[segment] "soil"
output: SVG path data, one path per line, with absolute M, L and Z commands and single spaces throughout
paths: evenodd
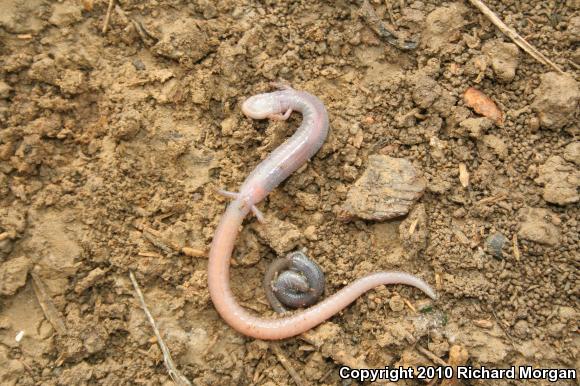
M 342 384 L 337 370 L 343 364 L 377 367 L 432 365 L 434 357 L 451 364 L 497 367 L 527 364 L 543 368 L 580 368 L 578 323 L 579 289 L 579 128 L 580 4 L 577 0 L 532 2 L 487 0 L 486 5 L 567 73 L 562 75 L 521 51 L 468 2 L 411 1 L 370 1 L 379 19 L 406 39 L 418 41 L 417 49 L 399 50 L 376 33 L 355 1 L 199 0 L 114 1 L 107 23 L 108 1 L 0 0 L 0 384 L 5 385 L 171 385 L 159 346 L 131 285 L 129 271 L 133 272 L 177 366 L 193 384 L 294 384 L 282 358 L 309 384 Z M 291 134 L 302 118 L 295 113 L 288 122 L 251 121 L 238 108 L 246 97 L 272 89 L 268 82 L 280 79 L 320 97 L 327 105 L 331 126 L 329 137 L 314 159 L 277 188 L 259 207 L 277 226 L 266 230 L 249 217 L 237 243 L 230 282 L 240 303 L 259 314 L 273 316 L 260 283 L 267 266 L 280 253 L 302 247 L 325 271 L 328 295 L 369 272 L 394 269 L 415 273 L 434 285 L 441 298 L 432 303 L 418 290 L 402 286 L 381 287 L 360 297 L 354 304 L 306 336 L 285 340 L 277 347 L 239 335 L 220 319 L 212 306 L 206 284 L 207 259 L 203 257 L 227 201 L 215 193 L 219 188 L 235 191 L 257 163 Z M 401 159 L 423 176 L 424 191 L 407 216 L 385 219 L 351 213 L 342 219 L 345 201 L 354 202 L 365 190 L 349 193 L 368 169 L 370 156 Z M 482 117 L 463 101 L 463 94 L 470 86 L 480 90 L 503 112 L 501 121 Z

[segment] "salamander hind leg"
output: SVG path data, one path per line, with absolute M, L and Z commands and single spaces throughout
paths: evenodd
M 251 210 L 254 215 L 259 222 L 263 224 L 266 222 L 264 215 L 255 205 L 251 205 Z
M 228 191 L 222 189 L 218 189 L 217 192 L 219 194 L 222 196 L 232 199 L 236 199 L 239 197 L 239 193 Z

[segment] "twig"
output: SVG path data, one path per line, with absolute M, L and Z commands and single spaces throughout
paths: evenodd
M 512 345 L 515 349 L 516 346 L 515 343 L 513 339 L 510 335 L 507 330 L 502 324 L 502 323 L 496 314 L 495 309 L 492 308 L 491 310 L 493 315 L 495 319 L 497 324 L 507 337 L 510 341 Z
M 435 354 L 419 345 L 416 345 L 417 350 L 421 353 L 426 356 L 432 361 L 437 364 L 441 366 L 449 366 L 449 364 L 437 356 Z
M 568 61 L 576 70 L 580 70 L 580 65 L 576 64 L 575 62 L 570 59 L 568 59 Z
M 68 332 L 63 318 L 60 312 L 56 308 L 49 295 L 43 282 L 35 272 L 31 272 L 33 288 L 36 296 L 45 316 L 59 335 L 64 336 Z
M 184 255 L 191 257 L 198 257 L 203 258 L 203 257 L 207 258 L 208 257 L 208 253 L 205 249 L 187 247 L 183 247 L 182 246 L 181 251 Z
M 102 33 L 105 34 L 107 31 L 111 14 L 112 9 L 114 4 L 114 0 L 109 0 L 109 2 L 106 15 L 105 17 L 104 24 L 102 29 Z
M 394 32 L 387 28 L 381 20 L 376 14 L 373 8 L 369 3 L 368 0 L 364 0 L 360 8 L 360 12 L 367 23 L 376 34 L 390 44 L 402 50 L 414 50 L 417 46 L 417 42 L 413 41 L 406 41 L 400 42 L 398 38 Z
M 519 262 L 520 261 L 521 253 L 518 246 L 518 238 L 516 233 L 514 233 L 512 239 L 514 256 L 516 260 L 517 261 Z
M 402 298 L 403 301 L 411 311 L 415 314 L 417 314 L 417 310 L 410 302 L 410 301 L 405 298 Z
M 271 342 L 269 345 L 271 349 L 274 353 L 279 361 L 286 370 L 290 375 L 296 384 L 297 386 L 301 386 L 305 385 L 305 384 L 298 373 L 296 371 L 289 360 L 284 354 L 279 345 L 275 342 Z
M 564 75 L 564 71 L 560 69 L 557 65 L 547 58 L 534 47 L 530 44 L 514 30 L 509 27 L 480 0 L 469 0 L 470 3 L 481 11 L 497 28 L 511 39 L 516 44 L 539 62 L 552 67 L 560 73 Z
M 190 386 L 193 384 L 178 371 L 173 361 L 168 348 L 164 342 L 153 318 L 146 304 L 142 293 L 132 271 L 130 271 L 129 275 L 135 290 L 136 294 L 154 332 L 163 355 L 165 366 L 170 376 L 175 383 L 180 386 L 184 386 L 185 385 Z

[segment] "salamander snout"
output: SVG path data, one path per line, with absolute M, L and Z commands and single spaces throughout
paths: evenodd
M 281 113 L 281 106 L 279 100 L 271 95 L 270 92 L 266 94 L 259 94 L 251 97 L 244 101 L 241 108 L 244 114 L 248 117 L 255 119 L 265 119 L 273 115 Z

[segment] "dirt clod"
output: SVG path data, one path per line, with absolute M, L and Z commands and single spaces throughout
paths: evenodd
M 565 205 L 577 202 L 580 200 L 578 189 L 580 186 L 580 172 L 575 165 L 566 161 L 559 156 L 551 156 L 544 164 L 539 167 L 539 177 L 535 179 L 536 183 L 544 185 L 543 198 L 548 202 L 560 205 Z
M 560 232 L 557 226 L 552 223 L 556 221 L 556 216 L 549 210 L 541 208 L 522 208 L 519 212 L 519 216 L 521 220 L 521 224 L 518 236 L 522 239 L 531 241 L 546 245 L 555 246 L 559 244 L 560 240 Z
M 30 269 L 32 264 L 31 260 L 26 255 L 6 261 L 0 265 L 0 295 L 13 295 L 20 288 L 24 286 Z
M 267 218 L 267 222 L 263 224 L 258 223 L 254 226 L 259 236 L 265 240 L 268 244 L 278 255 L 282 255 L 287 252 L 296 247 L 303 236 L 297 226 L 289 222 L 280 220 L 275 217 Z
M 368 166 L 363 174 L 349 190 L 346 201 L 341 209 L 341 217 L 345 219 L 356 217 L 378 221 L 406 215 L 414 203 L 421 197 L 426 186 L 425 180 L 408 160 L 395 158 L 384 155 L 371 155 L 368 160 Z
M 538 115 L 542 127 L 551 130 L 559 130 L 574 122 L 574 116 L 577 112 L 580 101 L 580 86 L 576 80 L 568 75 L 564 75 L 552 72 L 541 75 L 541 84 L 535 92 L 536 96 L 533 102 L 532 106 Z
M 483 45 L 482 50 L 488 57 L 496 78 L 503 82 L 509 82 L 514 79 L 519 62 L 518 48 L 515 44 L 494 40 L 496 41 L 488 41 Z

